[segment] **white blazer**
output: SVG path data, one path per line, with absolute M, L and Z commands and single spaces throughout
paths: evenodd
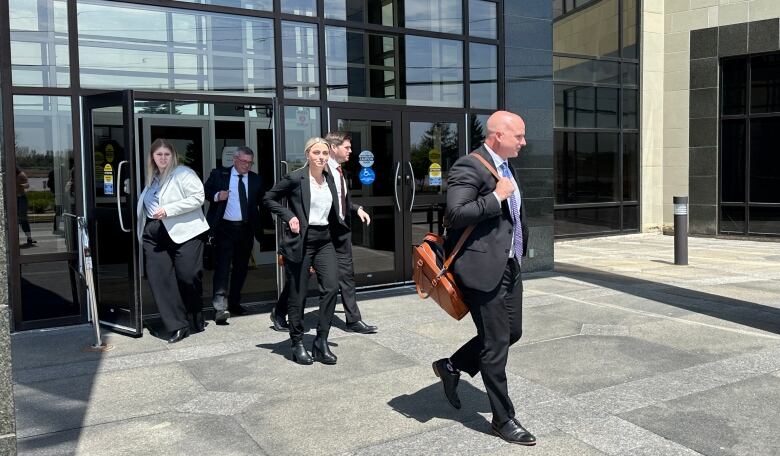
M 181 165 L 172 170 L 166 181 L 161 184 L 159 194 L 159 206 L 165 209 L 167 215 L 162 221 L 170 237 L 175 243 L 180 244 L 185 242 L 208 230 L 209 226 L 201 208 L 205 200 L 203 184 L 195 172 L 186 166 Z M 137 208 L 137 237 L 141 242 L 146 220 L 144 205 L 144 197 L 150 186 L 146 185 L 139 197 Z

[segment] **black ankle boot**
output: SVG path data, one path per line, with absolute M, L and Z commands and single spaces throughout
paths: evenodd
M 314 360 L 329 365 L 333 365 L 337 363 L 337 357 L 331 352 L 327 343 L 327 337 L 323 337 L 319 335 L 314 339 L 312 347 L 312 355 Z
M 302 341 L 294 341 L 292 344 L 292 358 L 296 363 L 304 365 L 310 365 L 314 362 L 309 352 L 305 348 Z

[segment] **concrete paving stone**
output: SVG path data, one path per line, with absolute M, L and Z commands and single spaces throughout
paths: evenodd
M 486 421 L 479 414 L 489 412 L 489 406 L 483 392 L 471 386 L 469 382 L 461 382 L 459 389 L 463 409 L 456 410 L 447 403 L 438 380 L 433 374 L 429 365 L 419 365 L 408 368 L 335 382 L 321 381 L 318 386 L 309 388 L 291 388 L 284 394 L 271 395 L 263 402 L 235 417 L 268 454 L 279 455 L 306 454 L 341 454 L 459 423 L 469 425 Z
M 760 318 L 760 315 L 751 317 L 750 321 L 738 315 L 733 315 L 730 317 L 723 315 L 717 316 L 694 312 L 681 318 L 686 320 L 729 329 L 741 333 L 753 336 L 753 335 L 767 337 L 772 340 L 780 341 L 780 334 L 770 331 L 766 321 L 760 322 L 756 322 L 755 318 Z
M 623 310 L 612 305 L 608 302 L 603 304 L 577 300 L 564 297 L 563 300 L 567 301 L 555 306 L 546 306 L 541 308 L 535 309 L 536 313 L 549 319 L 565 317 L 570 320 L 583 324 L 614 325 L 630 326 L 655 321 L 660 318 L 649 314 L 644 314 Z
M 622 384 L 576 395 L 574 399 L 600 412 L 608 414 L 617 414 L 623 412 L 645 407 L 656 403 L 657 401 L 642 394 L 635 388 L 633 387 L 633 383 Z
M 660 445 L 665 439 L 639 426 L 619 418 L 612 416 L 604 420 L 587 426 L 565 429 L 566 432 L 592 447 L 611 455 L 630 453 L 638 447 Z
M 547 420 L 559 429 L 565 430 L 593 425 L 606 420 L 610 415 L 591 406 L 569 397 L 563 397 L 563 398 L 535 405 L 529 411 L 533 416 L 540 417 Z
M 7 456 L 13 456 L 17 455 L 17 439 L 15 434 L 8 434 L 0 437 L 0 454 Z
M 375 335 L 372 335 L 371 340 L 395 352 L 403 355 L 421 364 L 428 365 L 434 361 L 441 358 L 450 356 L 459 346 L 448 343 L 437 341 L 406 329 L 398 329 L 394 331 L 381 331 Z M 464 328 L 468 327 L 469 323 L 467 317 L 457 324 Z M 468 337 L 468 330 L 462 330 L 457 333 L 464 337 Z
M 662 320 L 634 326 L 630 328 L 630 336 L 636 338 L 678 349 L 698 354 L 716 356 L 730 356 L 762 349 L 777 343 L 777 341 L 758 335 L 752 335 L 711 326 L 686 323 L 674 320 Z
M 579 335 L 582 324 L 565 318 L 550 319 L 548 313 L 540 313 L 535 309 L 524 310 L 523 317 L 523 333 L 521 339 L 512 347 L 512 351 L 517 350 L 517 347 L 546 341 L 559 338 Z M 472 330 L 476 333 L 476 328 Z
M 508 389 L 516 410 L 520 411 L 531 410 L 533 406 L 540 404 L 561 400 L 566 397 L 560 393 L 536 383 L 530 381 L 522 376 L 507 372 L 507 377 Z M 481 384 L 479 389 L 485 389 Z
M 676 443 L 668 440 L 662 440 L 664 441 L 657 442 L 632 449 L 617 456 L 702 456 L 700 453 Z
M 777 405 L 780 401 L 780 379 L 770 375 L 757 377 L 623 414 L 622 418 L 705 455 L 736 455 L 767 456 L 780 454 L 780 442 L 777 438 L 777 430 L 780 426 L 780 416 L 777 412 Z
M 339 362 L 334 366 L 326 366 L 319 363 L 309 366 L 298 365 L 289 359 L 290 343 L 288 339 L 272 344 L 262 344 L 253 351 L 248 351 L 192 360 L 183 363 L 197 380 L 209 391 L 218 391 L 238 393 L 256 393 L 275 394 L 293 390 L 302 390 L 314 388 L 324 382 L 333 382 L 338 383 L 347 379 L 405 368 L 412 365 L 413 361 L 374 342 L 370 338 L 363 336 L 351 336 L 330 340 L 331 349 L 339 358 Z M 303 341 L 307 346 L 311 346 L 312 336 L 306 336 Z
M 637 293 L 637 289 L 632 289 L 634 294 L 630 291 L 619 291 L 612 295 L 602 296 L 598 296 L 587 299 L 583 299 L 590 302 L 607 304 L 621 307 L 633 311 L 647 312 L 661 316 L 674 317 L 680 317 L 692 314 L 691 310 L 666 303 L 658 299 L 666 296 L 659 290 L 654 291 Z
M 558 294 L 595 288 L 595 285 L 584 282 L 574 282 L 567 280 L 557 280 L 555 276 L 552 278 L 548 278 L 525 280 L 523 282 L 524 291 L 525 290 L 548 293 L 553 293 Z
M 163 455 L 180 455 L 261 456 L 267 454 L 231 417 L 203 416 L 180 413 L 164 413 L 55 433 L 26 438 L 19 440 L 19 454 L 27 456 L 59 456 L 63 455 L 86 456 L 98 455 L 102 456 Z
M 587 324 L 583 324 L 579 334 L 593 336 L 629 336 L 629 327 L 621 325 L 609 325 Z
M 698 364 L 707 360 L 700 356 L 642 340 L 625 337 L 578 336 L 570 338 L 558 339 L 526 346 L 512 354 L 509 358 L 507 369 L 537 383 L 567 394 L 578 394 L 633 380 Z
M 528 296 L 524 291 L 523 302 L 523 309 L 528 309 L 550 305 L 560 304 L 561 303 L 566 302 L 557 295 L 555 294 L 540 294 Z
M 17 434 L 21 438 L 163 412 L 176 405 L 204 392 L 203 388 L 184 367 L 176 364 L 163 365 L 96 374 L 89 376 L 51 380 L 27 385 L 17 383 L 14 390 L 16 406 Z
M 571 436 L 560 431 L 541 436 L 536 434 L 537 438 L 537 445 L 530 447 L 520 447 L 516 445 L 507 444 L 499 447 L 495 450 L 481 454 L 493 456 L 506 456 L 524 454 L 536 456 L 559 456 L 563 455 L 578 456 L 604 456 L 606 454 L 578 440 Z
M 209 391 L 187 402 L 182 403 L 175 407 L 175 410 L 184 413 L 210 414 L 215 415 L 231 416 L 241 412 L 261 399 L 264 395 L 245 393 L 218 392 Z

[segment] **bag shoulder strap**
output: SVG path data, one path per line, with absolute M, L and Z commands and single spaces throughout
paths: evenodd
M 456 257 L 466 240 L 476 227 L 476 225 L 471 225 L 465 229 L 465 230 L 459 239 L 450 255 L 445 262 L 442 269 L 442 273 L 448 269 Z M 475 152 L 468 154 L 478 159 L 498 181 L 500 177 L 495 170 L 481 155 Z

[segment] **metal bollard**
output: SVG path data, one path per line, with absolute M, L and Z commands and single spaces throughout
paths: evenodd
M 683 197 L 673 196 L 674 214 L 674 263 L 677 265 L 688 265 L 688 196 Z

